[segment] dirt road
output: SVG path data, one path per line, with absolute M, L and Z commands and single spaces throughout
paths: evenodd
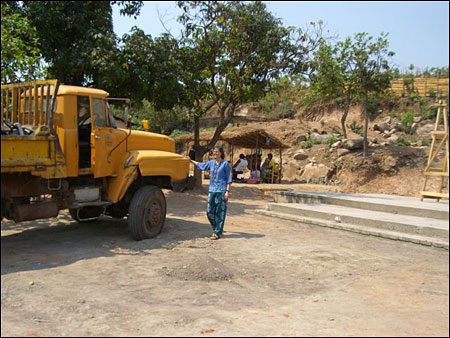
M 218 241 L 209 241 L 210 230 L 205 214 L 206 193 L 167 194 L 168 216 L 164 230 L 157 239 L 135 242 L 128 236 L 126 221 L 106 218 L 91 224 L 77 224 L 65 212 L 56 219 L 16 224 L 6 221 L 1 227 L 1 336 L 314 336 L 449 336 L 449 251 L 272 219 L 253 215 L 251 210 L 266 205 L 256 188 L 234 187 L 223 238 Z

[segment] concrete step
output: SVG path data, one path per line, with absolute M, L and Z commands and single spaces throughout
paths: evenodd
M 449 228 L 448 221 L 412 216 L 395 214 L 377 211 L 359 209 L 327 204 L 307 204 L 285 203 L 268 203 L 268 210 L 271 211 L 296 216 L 307 217 L 334 222 L 337 216 L 342 223 L 381 229 L 438 238 L 448 240 L 449 236 Z
M 442 200 L 438 203 L 435 199 L 430 200 L 426 199 L 422 202 L 417 198 L 408 197 L 393 195 L 371 194 L 350 194 L 328 193 L 315 193 L 284 191 L 274 193 L 275 202 L 280 203 L 318 203 L 349 207 L 353 208 L 384 212 L 394 214 L 431 218 L 449 221 L 449 205 L 448 200 Z
M 334 221 L 329 221 L 321 219 L 289 214 L 267 210 L 258 209 L 253 211 L 255 214 L 264 216 L 273 217 L 300 223 L 326 227 L 358 233 L 366 235 L 370 235 L 393 240 L 397 240 L 441 248 L 449 250 L 449 244 L 448 237 L 445 239 L 426 236 L 415 234 L 398 232 L 398 231 L 387 230 L 365 226 L 343 223 L 338 223 Z

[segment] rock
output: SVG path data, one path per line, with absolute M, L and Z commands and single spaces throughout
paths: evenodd
M 353 150 L 361 149 L 363 148 L 364 140 L 363 138 L 360 138 L 356 139 L 349 139 L 344 142 L 344 146 L 346 149 Z
M 435 127 L 435 125 L 433 124 L 427 124 L 417 129 L 417 134 L 421 137 L 429 137 L 431 136 L 431 132 L 434 131 Z
M 397 164 L 397 162 L 395 158 L 391 156 L 386 157 L 382 163 L 382 167 L 381 165 L 382 170 L 387 171 L 389 171 L 393 169 Z
M 334 148 L 338 148 L 342 147 L 343 143 L 342 141 L 338 141 L 338 142 L 332 144 L 331 147 Z
M 322 143 L 326 142 L 325 141 L 329 136 L 330 135 L 324 134 L 323 135 L 315 132 L 311 134 L 311 138 L 313 138 L 318 141 Z
M 337 151 L 338 157 L 344 156 L 352 151 L 349 151 L 351 150 L 340 148 L 342 149 L 338 149 Z
M 389 123 L 385 122 L 383 122 L 379 124 L 375 124 L 373 128 L 376 132 L 377 130 L 382 132 L 386 130 L 389 130 L 390 128 Z
M 399 135 L 398 137 L 395 133 L 394 135 L 391 135 L 386 141 L 386 143 L 390 145 L 395 144 L 396 144 L 399 138 Z
M 297 144 L 303 142 L 307 140 L 307 136 L 305 135 L 301 135 L 297 137 L 296 140 Z
M 300 151 L 298 152 L 294 155 L 294 159 L 297 160 L 304 160 L 308 158 L 308 156 L 304 151 Z
M 306 180 L 317 179 L 321 178 L 328 177 L 329 173 L 330 175 L 332 171 L 333 170 L 328 167 L 322 164 L 320 164 L 316 165 L 312 163 L 305 165 L 304 171 L 301 177 L 301 179 Z
M 292 161 L 283 167 L 283 178 L 288 180 L 289 181 L 295 179 L 296 175 L 299 173 L 299 169 L 297 165 L 297 163 L 293 163 L 296 161 Z

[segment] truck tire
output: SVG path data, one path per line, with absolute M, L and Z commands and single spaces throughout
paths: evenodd
M 166 202 L 165 197 L 160 188 L 155 186 L 143 186 L 134 195 L 131 201 L 129 210 L 128 221 L 128 226 L 131 236 L 136 240 L 150 239 L 156 237 L 162 230 L 166 216 Z
M 94 206 L 90 207 L 86 207 L 81 208 L 79 212 L 78 213 L 78 209 L 69 209 L 69 212 L 71 216 L 75 221 L 80 222 L 85 222 L 94 221 L 98 219 L 103 213 L 103 208 Z

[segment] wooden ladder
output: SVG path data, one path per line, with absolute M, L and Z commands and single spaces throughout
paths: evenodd
M 449 171 L 449 139 L 448 120 L 447 105 L 442 102 L 444 101 L 439 101 L 438 110 L 436 118 L 435 130 L 431 133 L 432 137 L 432 142 L 427 165 L 424 172 L 425 179 L 421 193 L 421 201 L 423 201 L 424 197 L 435 198 L 439 201 L 441 199 L 449 199 L 449 192 L 442 192 L 444 186 L 444 182 L 447 181 L 447 185 L 448 187 Z M 427 191 L 427 182 L 430 177 L 440 178 L 439 190 L 438 192 L 432 191 Z M 443 160 L 441 163 L 439 157 L 444 150 Z M 434 162 L 439 162 L 437 167 L 433 167 Z M 442 127 L 441 120 L 443 120 L 443 125 Z

